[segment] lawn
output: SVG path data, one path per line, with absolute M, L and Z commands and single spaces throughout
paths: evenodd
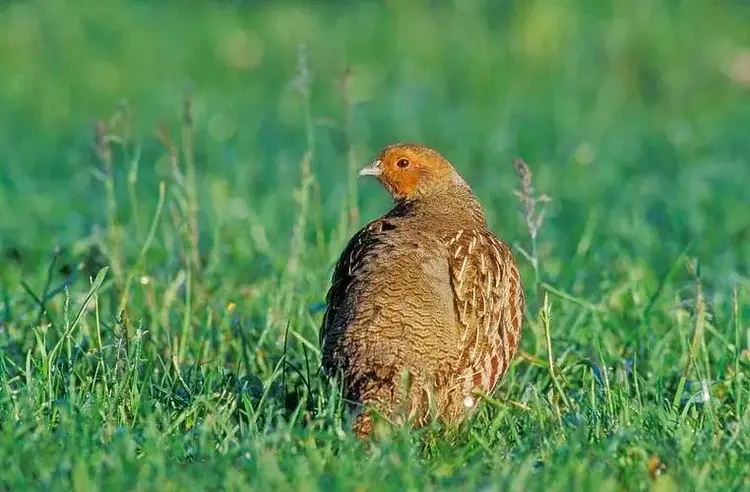
M 595 0 L 355 2 L 190 2 L 26 0 L 0 4 L 0 490 L 655 490 L 749 490 L 750 482 L 750 33 L 750 7 L 743 1 Z M 367 448 L 350 434 L 337 389 L 320 378 L 318 332 L 333 263 L 355 230 L 389 209 L 389 197 L 374 181 L 353 176 L 386 143 L 413 140 L 436 148 L 455 164 L 484 204 L 492 229 L 513 246 L 520 265 L 528 303 L 521 352 L 504 380 L 474 418 L 455 433 L 435 427 L 399 432 Z M 514 159 L 524 159 L 533 173 L 533 192 L 550 199 L 537 204 L 538 229 L 523 216 Z

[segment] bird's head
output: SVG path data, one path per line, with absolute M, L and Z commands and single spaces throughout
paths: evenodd
M 391 195 L 394 200 L 407 200 L 440 192 L 454 184 L 463 183 L 451 164 L 436 151 L 420 145 L 399 143 L 385 147 L 371 163 L 366 166 L 359 172 L 359 176 L 375 176 Z

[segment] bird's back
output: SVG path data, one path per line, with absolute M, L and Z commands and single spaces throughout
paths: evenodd
M 430 231 L 415 228 L 413 222 L 400 217 L 380 218 L 369 224 L 353 237 L 337 263 L 327 301 L 328 305 L 321 332 L 324 369 L 330 373 L 340 368 L 344 373 L 348 398 L 362 402 L 399 399 L 399 387 L 404 369 L 409 371 L 415 408 L 414 412 L 425 411 L 418 395 L 445 384 L 455 369 L 453 365 L 460 351 L 447 251 L 440 237 Z

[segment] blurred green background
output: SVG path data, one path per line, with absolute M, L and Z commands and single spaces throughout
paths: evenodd
M 101 217 L 101 192 L 91 179 L 93 120 L 110 116 L 126 100 L 134 119 L 132 130 L 143 151 L 139 180 L 144 199 L 155 198 L 155 180 L 170 172 L 158 159 L 164 155 L 154 136 L 159 122 L 177 125 L 183 91 L 189 83 L 195 93 L 199 187 L 206 193 L 212 183 L 224 183 L 228 193 L 248 202 L 275 241 L 289 232 L 291 188 L 298 182 L 298 161 L 307 144 L 305 99 L 295 89 L 302 44 L 309 72 L 315 147 L 313 169 L 321 181 L 325 222 L 335 221 L 346 190 L 344 124 L 341 86 L 344 70 L 350 69 L 352 136 L 358 161 L 364 162 L 387 142 L 416 140 L 435 147 L 447 155 L 474 186 L 501 232 L 512 237 L 520 232 L 514 213 L 512 157 L 524 157 L 536 172 L 538 188 L 558 200 L 551 227 L 561 235 L 556 247 L 570 254 L 588 220 L 597 220 L 602 234 L 615 237 L 621 247 L 646 243 L 652 263 L 678 251 L 689 237 L 724 270 L 737 269 L 748 254 L 749 152 L 750 7 L 739 1 L 575 1 L 571 0 L 415 2 L 178 2 L 116 1 L 79 3 L 47 0 L 3 2 L 0 12 L 0 161 L 0 209 L 2 240 L 45 249 L 42 238 L 65 242 L 87 233 Z M 382 210 L 388 202 L 374 186 L 362 185 L 367 217 Z
M 668 463 L 665 490 L 701 489 L 711 481 L 724 491 L 740 483 L 748 461 L 750 333 L 744 324 L 750 311 L 750 3 L 741 0 L 315 1 L 107 1 L 20 0 L 0 2 L 0 387 L 0 465 L 17 485 L 34 476 L 48 485 L 58 479 L 126 489 L 138 481 L 174 487 L 225 484 L 293 487 L 418 489 L 503 483 L 526 489 L 647 490 L 655 479 L 649 456 Z M 354 228 L 388 210 L 389 197 L 373 180 L 350 180 L 351 167 L 366 164 L 383 145 L 412 140 L 434 147 L 454 163 L 484 204 L 491 228 L 512 245 L 529 248 L 527 227 L 519 212 L 513 158 L 525 158 L 534 173 L 534 188 L 552 198 L 539 239 L 540 279 L 553 299 L 550 356 L 566 375 L 563 388 L 575 405 L 567 409 L 553 390 L 532 267 L 518 255 L 529 304 L 522 347 L 528 356 L 515 363 L 498 396 L 456 442 L 385 446 L 371 456 L 340 436 L 331 398 L 302 370 L 279 383 L 278 361 L 315 367 L 319 310 L 334 262 Z M 162 142 L 164 133 L 181 149 L 186 93 L 192 103 L 199 235 L 197 248 L 185 236 L 184 187 Z M 111 270 L 100 295 L 98 316 L 83 310 L 89 279 L 108 259 L 90 257 L 89 244 L 109 246 Z M 96 151 L 95 122 L 103 122 L 113 141 L 112 180 L 104 179 Z M 291 415 L 288 389 L 314 394 L 318 413 Z M 265 385 L 264 398 L 225 388 L 230 372 Z M 145 257 L 139 259 L 158 200 L 160 181 L 167 183 L 164 209 Z M 65 287 L 84 314 L 71 336 Z M 203 269 L 195 283 L 185 271 L 189 255 L 200 255 Z M 124 285 L 131 325 L 125 326 L 114 291 Z M 693 402 L 702 381 L 710 381 L 711 405 Z M 699 277 L 688 271 L 683 253 L 700 263 Z M 52 269 L 49 258 L 59 246 L 65 255 Z M 361 214 L 346 222 L 354 198 Z M 303 155 L 311 151 L 310 175 L 306 174 Z

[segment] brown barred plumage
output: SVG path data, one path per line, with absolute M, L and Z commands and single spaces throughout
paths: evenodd
M 351 239 L 335 266 L 320 335 L 324 372 L 329 375 L 339 371 L 343 377 L 345 397 L 354 404 L 368 404 L 398 424 L 408 420 L 419 426 L 432 416 L 454 425 L 462 421 L 476 409 L 476 391 L 490 393 L 506 372 L 516 352 L 521 333 L 525 294 L 511 249 L 488 229 L 482 208 L 470 188 L 448 161 L 432 149 L 410 144 L 399 144 L 386 147 L 374 162 L 359 174 L 375 174 L 395 200 L 393 210 L 364 227 Z M 354 421 L 354 432 L 363 437 L 371 433 L 370 412 L 360 412 Z M 404 387 L 403 371 L 409 374 Z

